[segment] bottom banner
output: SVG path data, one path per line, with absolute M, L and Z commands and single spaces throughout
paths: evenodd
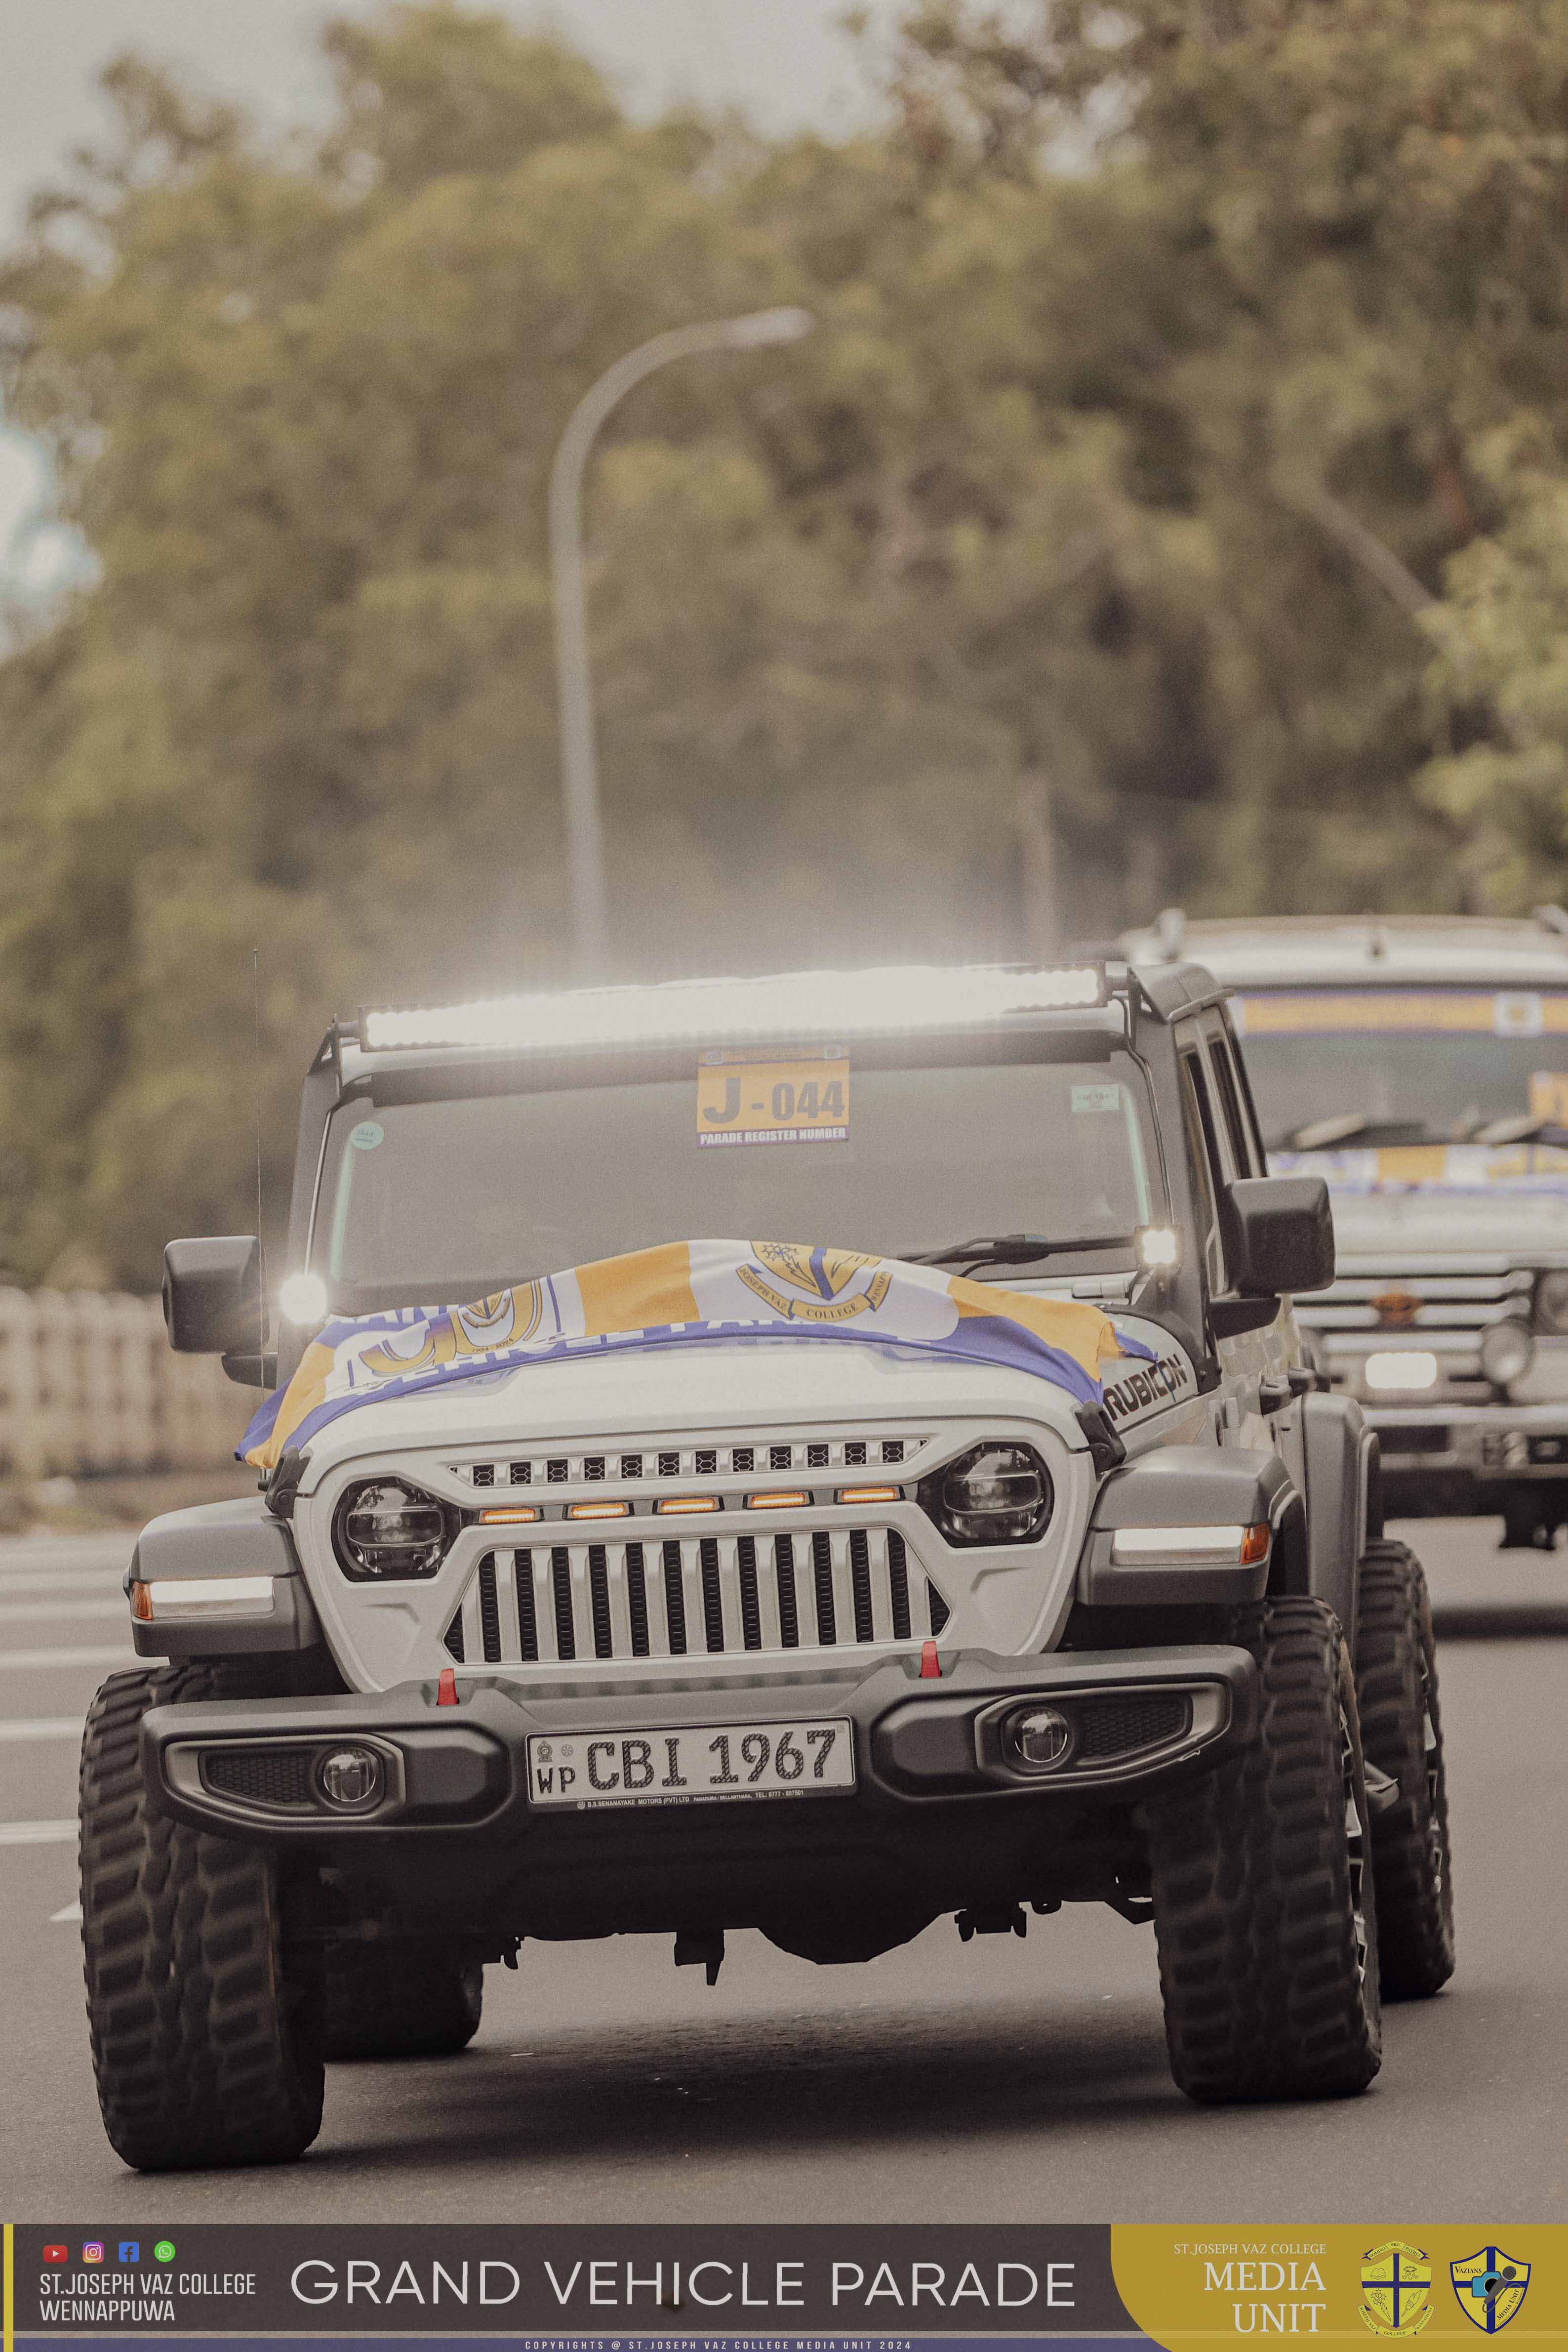
M 1316 2336 L 1341 2346 L 1420 2336 L 1452 2345 L 1508 2332 L 1513 2347 L 1568 2344 L 1568 2227 L 1552 2224 L 1427 2224 L 1401 2219 L 1316 2228 L 905 2224 L 893 2226 L 190 2225 L 98 2221 L 5 2225 L 5 2352 L 29 2352 L 66 2337 L 102 2346 L 216 2344 L 235 2352 L 284 2339 L 456 2347 L 480 2337 L 549 2352 L 899 2352 L 927 2341 L 947 2352 L 982 2352 L 1002 2341 L 1066 2352 L 1152 2343 L 1185 2350 L 1265 2336 Z

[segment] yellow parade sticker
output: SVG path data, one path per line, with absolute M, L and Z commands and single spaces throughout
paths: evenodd
M 849 1139 L 850 1065 L 846 1049 L 832 1048 L 776 1059 L 758 1060 L 745 1053 L 714 1049 L 699 1056 L 697 1074 L 696 1138 L 700 1146 L 771 1145 L 841 1142 Z

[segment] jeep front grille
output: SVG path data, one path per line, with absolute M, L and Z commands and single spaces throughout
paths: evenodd
M 629 1485 L 823 1469 L 855 1469 L 902 1465 L 926 1442 L 925 1436 L 871 1436 L 783 1443 L 766 1438 L 719 1446 L 688 1446 L 567 1454 L 538 1454 L 449 1465 L 453 1475 L 477 1489 L 603 1483 Z
M 903 1535 L 893 1529 L 862 1527 L 843 1530 L 674 1538 L 656 1541 L 537 1543 L 484 1555 L 444 1635 L 445 1649 L 456 1663 L 498 1666 L 752 1653 L 761 1657 L 804 1648 L 904 1643 L 941 1632 L 949 1613 L 945 1599 L 911 1561 Z

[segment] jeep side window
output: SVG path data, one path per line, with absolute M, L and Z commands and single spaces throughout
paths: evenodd
M 1205 1035 L 1237 1175 L 1245 1176 L 1262 1172 L 1263 1164 L 1256 1150 L 1252 1131 L 1245 1113 L 1239 1077 L 1229 1040 L 1221 1026 Z
M 1224 1180 L 1207 1087 L 1199 1053 L 1195 1045 L 1182 1050 L 1184 1118 L 1210 1296 L 1222 1296 L 1228 1286 L 1217 1213 L 1218 1189 Z

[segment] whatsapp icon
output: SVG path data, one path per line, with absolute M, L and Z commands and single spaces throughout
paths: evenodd
M 174 2261 L 176 2251 L 173 2242 L 166 2239 L 161 2239 L 153 2246 L 154 2260 L 162 2264 Z

